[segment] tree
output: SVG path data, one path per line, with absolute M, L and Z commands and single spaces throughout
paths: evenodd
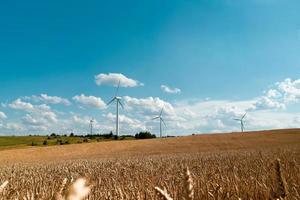
M 114 132 L 110 131 L 109 136 L 111 139 L 113 137 L 113 133 Z
M 155 135 L 150 133 L 151 132 L 145 131 L 143 132 L 137 133 L 135 136 L 136 139 L 147 139 L 156 138 L 156 136 Z
M 72 137 L 74 137 L 74 133 L 72 131 L 69 136 Z
M 33 141 L 32 140 L 31 146 L 37 146 L 37 144 Z

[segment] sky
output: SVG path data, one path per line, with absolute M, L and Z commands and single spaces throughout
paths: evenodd
M 114 95 L 119 81 L 121 86 L 118 95 L 122 97 L 124 108 L 120 110 L 120 134 L 131 134 L 146 130 L 159 135 L 159 121 L 151 120 L 163 109 L 163 116 L 167 126 L 163 128 L 163 135 L 185 135 L 195 133 L 207 133 L 240 131 L 240 124 L 234 120 L 246 113 L 245 130 L 257 130 L 300 127 L 300 2 L 296 0 L 175 0 L 171 1 L 159 0 L 144 1 L 140 0 L 123 1 L 119 0 L 105 1 L 98 0 L 76 1 L 55 0 L 47 1 L 28 0 L 0 1 L 0 135 L 48 134 L 53 132 L 61 134 L 75 133 L 80 134 L 88 132 L 90 120 L 94 119 L 94 132 L 99 133 L 115 132 L 115 105 L 106 105 Z

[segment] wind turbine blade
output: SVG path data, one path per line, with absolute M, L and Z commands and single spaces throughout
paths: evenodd
M 111 101 L 106 104 L 109 105 L 117 98 L 115 96 Z
M 119 79 L 118 85 L 116 90 L 115 97 L 119 94 L 118 93 L 120 85 L 120 81 Z
M 154 120 L 160 118 L 159 116 L 157 117 L 152 118 L 152 120 Z
M 124 110 L 124 107 L 120 100 L 118 100 L 118 102 L 121 106 Z
M 242 117 L 241 119 L 245 119 L 244 118 L 247 114 L 246 112 Z
M 160 117 L 160 118 L 162 121 L 165 127 L 166 127 L 166 125 L 163 119 L 163 118 Z
M 239 119 L 232 119 L 236 121 L 242 121 Z
M 163 108 L 162 108 L 159 116 L 162 116 L 163 110 Z

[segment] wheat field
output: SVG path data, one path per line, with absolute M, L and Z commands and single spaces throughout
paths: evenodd
M 0 200 L 13 199 L 31 200 L 40 199 L 52 199 L 56 200 L 67 199 L 73 200 L 86 199 L 96 200 L 105 199 L 300 199 L 300 130 L 282 130 L 278 131 L 238 134 L 223 134 L 139 141 L 126 141 L 64 146 L 65 147 L 40 147 L 0 151 Z

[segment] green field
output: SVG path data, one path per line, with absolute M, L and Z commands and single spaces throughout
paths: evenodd
M 89 137 L 67 136 L 0 136 L 0 149 L 4 149 L 33 146 L 44 146 L 63 145 L 85 143 L 97 142 L 108 141 L 113 140 L 113 138 L 93 137 Z M 126 140 L 133 139 L 135 138 L 127 137 L 121 137 L 118 139 L 122 140 Z
M 54 137 L 42 136 L 1 136 L 0 139 L 0 149 L 27 146 L 42 146 L 57 145 L 70 144 L 79 143 L 83 143 L 84 138 L 78 137 L 58 136 Z M 92 139 L 87 141 L 92 142 Z

